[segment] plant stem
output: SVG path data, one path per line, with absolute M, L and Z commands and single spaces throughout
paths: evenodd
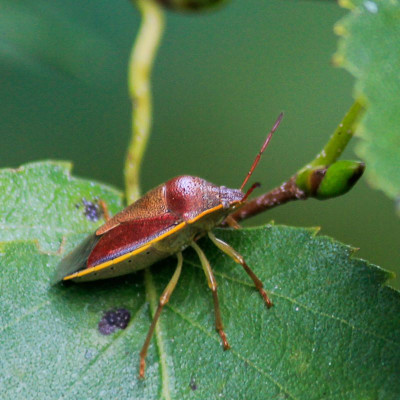
M 128 81 L 129 93 L 132 104 L 132 134 L 126 158 L 124 171 L 125 177 L 126 202 L 129 204 L 138 199 L 141 195 L 140 188 L 140 169 L 150 133 L 152 120 L 151 77 L 151 72 L 155 57 L 164 29 L 164 13 L 160 6 L 151 0 L 136 0 L 135 2 L 141 13 L 142 21 L 136 40 L 131 53 L 128 72 Z
M 328 166 L 337 160 L 344 150 L 354 133 L 354 127 L 364 109 L 358 101 L 355 102 L 345 116 L 323 149 L 312 161 L 302 168 L 281 185 L 262 195 L 248 202 L 231 216 L 236 222 L 249 218 L 274 207 L 295 200 L 306 199 L 310 196 L 300 189 L 296 183 L 297 176 L 307 170 L 311 170 L 316 167 Z
M 348 143 L 354 134 L 354 127 L 357 120 L 363 110 L 363 106 L 356 100 L 344 117 L 342 121 L 336 129 L 323 149 L 309 164 L 302 168 L 303 169 L 319 166 L 328 166 L 338 159 L 346 147 Z
M 230 216 L 237 222 L 249 218 L 274 207 L 284 204 L 290 201 L 307 198 L 306 194 L 298 188 L 295 182 L 295 177 L 292 177 L 280 186 L 275 188 L 268 192 L 248 202 L 237 211 Z

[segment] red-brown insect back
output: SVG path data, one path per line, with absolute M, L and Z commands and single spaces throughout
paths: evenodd
M 219 187 L 201 178 L 186 175 L 174 178 L 165 183 L 165 200 L 168 209 L 176 215 L 186 221 L 190 221 L 191 220 L 203 212 L 219 205 Z
M 253 282 L 268 308 L 273 306 L 260 280 L 251 269 L 240 254 L 226 243 L 214 236 L 212 229 L 230 216 L 232 212 L 245 203 L 253 191 L 260 184 L 254 183 L 245 194 L 241 192 L 255 169 L 273 134 L 282 120 L 281 113 L 263 144 L 240 188 L 232 189 L 222 186 L 217 186 L 200 178 L 186 175 L 176 177 L 152 189 L 141 198 L 111 218 L 107 218 L 108 214 L 104 203 L 100 202 L 106 222 L 80 244 L 60 262 L 55 275 L 54 282 L 61 280 L 88 281 L 109 278 L 134 272 L 150 266 L 158 261 L 175 254 L 178 260 L 175 272 L 160 298 L 158 306 L 140 354 L 140 377 L 144 377 L 147 351 L 158 319 L 164 306 L 168 301 L 178 281 L 183 265 L 182 251 L 190 245 L 197 253 L 213 296 L 216 329 L 220 336 L 224 349 L 231 348 L 223 327 L 217 291 L 217 284 L 210 263 L 197 243 L 198 238 L 207 234 L 211 241 L 222 251 L 243 267 Z

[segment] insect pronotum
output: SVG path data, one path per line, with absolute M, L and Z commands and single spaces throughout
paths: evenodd
M 247 264 L 242 256 L 230 246 L 212 233 L 212 229 L 224 221 L 232 227 L 239 227 L 230 214 L 244 204 L 258 184 L 254 184 L 244 194 L 242 191 L 257 165 L 273 134 L 282 120 L 282 112 L 272 128 L 239 189 L 233 189 L 215 185 L 200 178 L 186 175 L 176 177 L 147 192 L 144 196 L 109 219 L 104 203 L 100 203 L 105 209 L 104 216 L 107 221 L 79 245 L 60 262 L 53 279 L 54 283 L 62 280 L 85 281 L 104 279 L 131 273 L 148 267 L 158 261 L 176 253 L 178 261 L 175 272 L 159 299 L 159 303 L 140 354 L 140 377 L 144 378 L 146 354 L 158 319 L 164 306 L 168 302 L 181 274 L 183 262 L 182 251 L 190 245 L 195 251 L 199 258 L 213 296 L 214 304 L 216 329 L 220 336 L 225 350 L 230 348 L 223 326 L 220 310 L 216 282 L 211 266 L 204 253 L 195 241 L 205 233 L 217 247 L 242 266 L 253 281 L 268 308 L 272 307 L 272 302 L 263 288 L 263 284 Z

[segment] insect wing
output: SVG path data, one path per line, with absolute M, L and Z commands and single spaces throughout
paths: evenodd
M 56 271 L 51 280 L 51 284 L 54 284 L 60 281 L 65 277 L 82 269 L 86 268 L 88 258 L 92 251 L 95 247 L 99 241 L 101 237 L 94 234 L 92 234 L 85 239 L 74 249 L 68 254 L 62 260 L 59 264 Z
M 103 270 L 113 265 L 117 265 L 122 260 L 130 257 L 133 252 L 137 253 L 141 253 L 141 249 L 146 249 L 148 244 L 155 242 L 164 237 L 169 235 L 169 232 L 178 230 L 185 225 L 179 218 L 170 213 L 166 213 L 158 217 L 147 218 L 135 220 L 123 223 L 108 231 L 102 235 L 91 235 L 61 261 L 52 282 L 55 283 L 64 279 L 72 279 L 79 276 L 88 276 L 100 269 Z
M 155 241 L 163 235 L 177 226 L 181 222 L 177 217 L 170 213 L 166 213 L 161 216 L 151 218 L 141 219 L 123 223 L 102 235 L 101 239 L 93 250 L 88 260 L 87 267 L 91 268 L 131 253 L 150 242 Z

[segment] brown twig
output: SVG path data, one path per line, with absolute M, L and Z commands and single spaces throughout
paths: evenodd
M 307 198 L 306 193 L 299 189 L 295 182 L 296 177 L 294 176 L 280 186 L 275 188 L 268 192 L 248 202 L 241 208 L 231 215 L 234 220 L 238 222 L 256 215 L 274 207 L 294 200 L 305 199 Z
M 238 222 L 256 215 L 274 207 L 295 200 L 304 200 L 310 197 L 314 197 L 321 200 L 338 196 L 348 192 L 361 176 L 365 167 L 364 163 L 349 161 L 337 161 L 353 135 L 354 131 L 354 127 L 363 111 L 363 107 L 357 100 L 349 110 L 320 153 L 309 163 L 297 172 L 288 180 L 281 185 L 262 195 L 245 203 L 243 207 L 231 214 L 230 227 L 234 221 Z M 228 221 L 224 221 L 222 225 L 226 226 Z

